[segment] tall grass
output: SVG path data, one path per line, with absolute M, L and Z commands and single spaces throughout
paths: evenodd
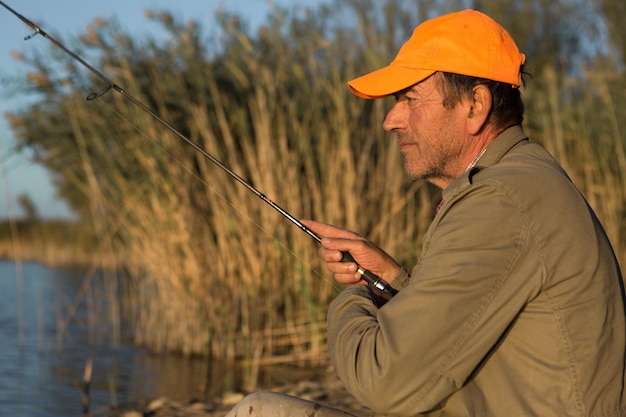
M 122 308 L 136 342 L 156 352 L 171 351 L 209 356 L 230 363 L 243 358 L 255 364 L 282 362 L 325 363 L 325 316 L 328 303 L 340 289 L 317 259 L 317 245 L 309 237 L 144 112 L 113 91 L 85 105 L 83 92 L 63 89 L 63 94 L 49 94 L 54 104 L 43 119 L 13 118 L 13 124 L 28 141 L 51 133 L 48 120 L 63 120 L 63 130 L 55 126 L 56 143 L 43 151 L 49 166 L 90 201 L 84 215 L 96 232 L 102 263 L 125 268 L 131 278 L 124 285 Z M 428 225 L 440 194 L 421 182 L 409 182 L 404 176 L 397 144 L 380 127 L 390 101 L 364 101 L 349 94 L 344 81 L 390 61 L 396 34 L 377 30 L 365 12 L 361 12 L 359 29 L 328 31 L 325 14 L 285 22 L 280 14 L 252 39 L 231 19 L 223 18 L 223 44 L 211 52 L 202 42 L 195 24 L 178 24 L 167 13 L 158 17 L 172 34 L 166 46 L 137 44 L 126 35 L 106 26 L 92 27 L 82 38 L 83 46 L 102 52 L 104 71 L 126 90 L 294 216 L 325 221 L 357 231 L 384 248 L 401 263 L 411 267 L 419 255 L 420 239 Z M 547 69 L 538 75 L 525 96 L 528 106 L 526 129 L 563 163 L 606 225 L 623 265 L 625 257 L 624 202 L 625 185 L 623 80 L 617 72 L 597 66 L 583 77 L 571 78 Z M 50 74 L 30 78 L 51 89 Z M 388 7 L 384 21 L 391 25 L 393 10 Z M 64 88 L 78 84 L 75 76 Z
M 17 219 L 11 219 L 5 222 L 0 222 L 0 259 L 27 260 L 36 262 L 55 267 L 82 265 L 89 265 L 95 257 L 101 258 L 98 266 L 111 266 L 115 260 L 112 256 L 102 260 L 104 254 L 92 240 L 93 234 L 86 235 L 83 229 L 76 223 L 69 221 L 50 220 L 46 221 Z
M 85 105 L 83 91 L 64 95 L 56 116 L 63 120 L 70 145 L 62 150 L 73 155 L 54 166 L 59 173 L 89 198 L 85 218 L 90 220 L 102 258 L 93 261 L 102 266 L 123 266 L 132 278 L 125 284 L 123 308 L 136 342 L 156 352 L 169 351 L 207 355 L 230 362 L 244 357 L 255 363 L 273 363 L 281 360 L 312 363 L 325 361 L 325 315 L 328 302 L 339 290 L 317 260 L 315 241 L 122 96 L 112 92 Z M 226 21 L 229 50 L 213 61 L 205 60 L 193 25 L 177 26 L 165 14 L 159 18 L 175 32 L 175 53 L 154 48 L 137 60 L 131 40 L 116 30 L 88 31 L 81 41 L 104 51 L 130 50 L 105 64 L 107 73 L 132 94 L 233 170 L 294 216 L 313 218 L 348 227 L 370 237 L 400 259 L 415 259 L 418 244 L 416 237 L 426 226 L 433 204 L 429 189 L 422 184 L 412 184 L 403 177 L 397 145 L 384 136 L 380 126 L 386 105 L 380 102 L 365 103 L 348 94 L 344 81 L 356 74 L 347 54 L 356 49 L 356 40 L 347 36 L 339 47 L 320 36 L 312 19 L 295 24 L 290 30 L 301 31 L 294 45 L 277 28 L 264 28 L 256 42 Z M 50 73 L 29 77 L 49 86 Z M 254 49 L 266 47 L 271 57 Z M 77 83 L 67 79 L 65 88 Z M 47 154 L 61 154 L 60 147 Z

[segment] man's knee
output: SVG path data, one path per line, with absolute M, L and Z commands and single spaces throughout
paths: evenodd
M 277 402 L 277 394 L 269 391 L 260 391 L 248 395 L 235 406 L 227 415 L 227 417 L 235 417 L 258 416 L 262 415 L 262 410 L 273 403 Z
M 265 391 L 259 391 L 247 396 L 232 409 L 225 417 L 326 417 L 350 417 L 351 414 L 310 401 L 280 393 Z

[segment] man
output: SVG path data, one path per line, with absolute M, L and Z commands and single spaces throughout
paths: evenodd
M 320 255 L 337 281 L 348 285 L 361 282 L 358 266 L 380 276 L 399 292 L 392 298 L 366 285 L 349 285 L 331 304 L 328 315 L 329 351 L 334 367 L 350 392 L 378 415 L 411 416 L 542 416 L 626 416 L 625 333 L 624 289 L 618 265 L 609 242 L 597 218 L 558 164 L 538 145 L 530 143 L 522 129 L 523 106 L 519 91 L 525 58 L 504 29 L 482 13 L 468 10 L 434 18 L 418 26 L 390 65 L 349 82 L 349 87 L 354 94 L 369 99 L 394 95 L 395 101 L 382 126 L 397 135 L 404 159 L 404 169 L 411 178 L 428 180 L 442 189 L 443 199 L 424 239 L 420 260 L 410 273 L 379 248 L 357 234 L 315 221 L 303 222 L 323 237 Z M 356 262 L 341 262 L 343 251 L 349 252 Z M 283 416 L 296 414 L 293 407 Z

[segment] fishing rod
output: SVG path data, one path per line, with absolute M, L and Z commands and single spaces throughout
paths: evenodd
M 321 237 L 307 227 L 297 219 L 254 187 L 248 182 L 234 172 L 221 162 L 179 131 L 149 108 L 127 92 L 109 78 L 86 62 L 79 56 L 68 49 L 62 44 L 43 30 L 37 25 L 16 11 L 0 0 L 1 5 L 28 26 L 33 29 L 34 33 L 24 38 L 27 41 L 38 34 L 46 38 L 103 81 L 107 85 L 103 90 L 91 93 L 87 97 L 88 102 L 105 94 L 112 89 L 137 106 L 156 120 L 202 155 L 224 171 L 230 176 L 266 203 L 319 243 L 321 243 Z M 357 263 L 349 252 L 344 250 L 341 262 L 353 262 L 357 264 L 357 270 L 363 280 L 373 287 L 393 296 L 398 292 L 381 278 L 375 274 L 363 268 Z

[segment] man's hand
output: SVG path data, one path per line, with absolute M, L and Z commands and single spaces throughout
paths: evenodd
M 389 283 L 396 277 L 401 268 L 391 257 L 382 250 L 356 233 L 327 224 L 311 220 L 302 220 L 301 223 L 317 234 L 322 237 L 321 246 L 318 253 L 321 259 L 326 262 L 327 268 L 333 274 L 336 281 L 343 284 L 353 284 L 362 281 L 361 276 L 357 271 L 358 267 L 355 262 L 341 262 L 343 258 L 343 251 L 348 252 L 362 268 L 368 270 Z

